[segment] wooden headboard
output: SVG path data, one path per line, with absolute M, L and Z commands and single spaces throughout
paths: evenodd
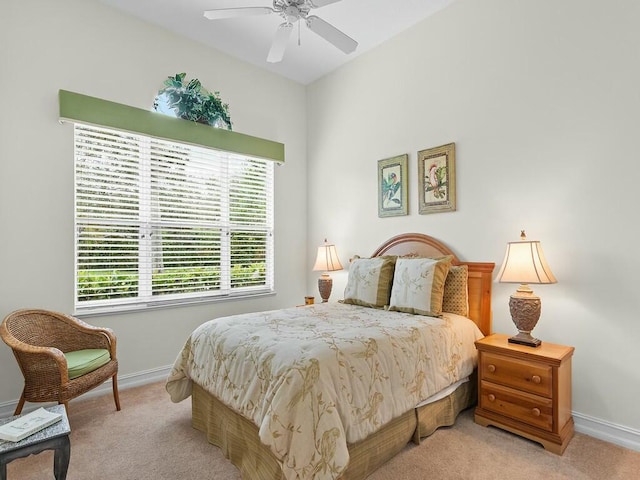
M 372 256 L 390 255 L 407 256 L 437 257 L 447 255 L 453 255 L 453 265 L 467 265 L 469 270 L 468 277 L 469 311 L 469 316 L 479 327 L 483 334 L 488 335 L 492 333 L 492 312 L 491 307 L 492 273 L 496 263 L 465 262 L 460 261 L 456 255 L 443 243 L 428 235 L 416 233 L 407 233 L 392 237 L 375 250 Z

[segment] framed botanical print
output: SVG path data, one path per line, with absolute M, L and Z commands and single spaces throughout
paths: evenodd
M 444 145 L 424 150 L 418 152 L 419 208 L 419 214 L 426 214 L 452 211 L 456 210 L 455 154 L 455 143 Z
M 408 183 L 407 178 L 408 170 L 408 155 L 406 154 L 378 161 L 378 217 L 384 217 L 406 215 L 408 214 Z

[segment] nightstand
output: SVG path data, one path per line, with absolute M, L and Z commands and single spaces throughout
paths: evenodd
M 519 435 L 539 443 L 546 449 L 559 455 L 563 453 L 574 433 L 574 424 L 571 412 L 571 359 L 575 348 L 543 342 L 541 346 L 535 348 L 508 343 L 508 335 L 495 334 L 474 342 L 479 353 L 478 366 L 478 405 L 475 411 L 475 422 L 484 426 L 492 425 Z

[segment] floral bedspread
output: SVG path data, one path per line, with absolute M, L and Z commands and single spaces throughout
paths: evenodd
M 258 426 L 260 439 L 281 462 L 286 479 L 336 479 L 347 466 L 349 459 L 347 444 L 363 439 L 389 421 L 413 408 L 422 400 L 471 374 L 477 362 L 474 341 L 483 336 L 473 322 L 457 315 L 447 314 L 442 319 L 335 303 L 224 317 L 204 323 L 192 333 L 178 357 L 167 380 L 166 388 L 175 403 L 187 398 L 191 392 L 191 382 L 195 382 Z

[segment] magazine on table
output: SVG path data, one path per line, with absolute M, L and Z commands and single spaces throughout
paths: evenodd
M 13 442 L 17 442 L 61 420 L 62 418 L 62 413 L 51 412 L 41 407 L 34 411 L 19 417 L 3 425 L 0 425 L 0 439 Z

